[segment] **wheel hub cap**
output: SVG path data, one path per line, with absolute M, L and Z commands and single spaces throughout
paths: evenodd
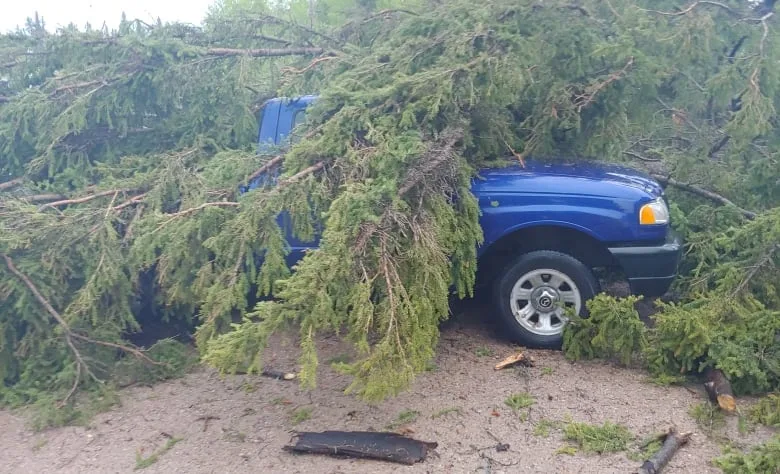
M 532 303 L 538 311 L 547 312 L 554 310 L 558 302 L 559 298 L 557 290 L 547 287 L 543 287 L 534 291 L 535 295 L 532 298 Z

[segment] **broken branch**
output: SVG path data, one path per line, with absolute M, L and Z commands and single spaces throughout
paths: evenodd
M 692 433 L 678 433 L 675 428 L 671 428 L 663 438 L 664 440 L 662 447 L 651 457 L 643 463 L 639 470 L 639 474 L 656 474 L 661 472 L 677 451 L 689 441 Z
M 326 431 L 321 433 L 305 432 L 298 433 L 296 445 L 284 446 L 284 450 L 292 452 L 341 456 L 382 460 L 410 465 L 423 461 L 429 452 L 438 446 L 437 442 L 425 442 L 405 437 L 396 433 L 380 432 L 360 432 Z
M 509 356 L 504 359 L 495 366 L 493 370 L 500 370 L 509 366 L 521 363 L 525 366 L 533 366 L 534 364 L 533 358 L 527 355 L 523 352 L 519 352 Z

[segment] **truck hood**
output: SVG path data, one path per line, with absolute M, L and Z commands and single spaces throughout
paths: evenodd
M 656 180 L 637 170 L 622 166 L 604 163 L 589 162 L 567 163 L 545 163 L 534 160 L 527 160 L 524 167 L 518 164 L 503 168 L 482 169 L 474 182 L 474 192 L 483 192 L 560 194 L 609 197 L 623 199 L 634 199 L 647 196 L 653 198 L 663 195 L 663 190 Z

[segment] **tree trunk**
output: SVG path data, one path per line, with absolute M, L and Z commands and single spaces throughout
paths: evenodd
M 296 444 L 291 446 L 286 446 L 282 449 L 293 452 L 331 455 L 382 460 L 410 465 L 425 460 L 429 451 L 434 449 L 439 445 L 434 442 L 425 442 L 405 437 L 395 433 L 381 432 L 360 432 L 326 431 L 321 433 L 305 432 L 299 433 Z
M 664 441 L 662 447 L 651 457 L 643 463 L 639 470 L 639 474 L 656 474 L 661 472 L 677 451 L 689 441 L 691 433 L 685 433 L 681 434 L 677 433 L 676 429 L 672 428 L 664 437 Z
M 717 403 L 722 410 L 732 413 L 736 410 L 736 401 L 729 381 L 721 370 L 709 368 L 705 372 L 706 381 L 704 384 L 705 389 L 710 399 L 713 403 Z

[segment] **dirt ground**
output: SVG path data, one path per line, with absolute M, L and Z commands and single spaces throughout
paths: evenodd
M 37 433 L 30 431 L 21 415 L 0 411 L 0 472 L 15 473 L 125 473 L 147 464 L 142 473 L 227 473 L 240 472 L 283 473 L 475 473 L 621 473 L 634 472 L 640 463 L 624 455 L 556 454 L 565 443 L 561 430 L 553 428 L 546 437 L 534 432 L 539 423 L 571 420 L 598 424 L 608 421 L 625 424 L 640 440 L 675 424 L 681 431 L 694 431 L 692 441 L 675 456 L 665 473 L 700 473 L 719 472 L 708 462 L 720 454 L 724 440 L 745 446 L 766 438 L 770 433 L 760 430 L 740 436 L 732 418 L 717 440 L 698 426 L 688 411 L 705 399 L 698 387 L 661 387 L 648 383 L 644 372 L 617 368 L 602 362 L 571 363 L 554 351 L 528 351 L 536 361 L 535 367 L 494 371 L 494 363 L 518 349 L 505 341 L 489 320 L 489 310 L 472 304 L 460 309 L 458 316 L 444 326 L 435 368 L 419 377 L 410 390 L 377 406 L 370 406 L 342 393 L 349 381 L 322 363 L 318 388 L 312 392 L 301 391 L 296 383 L 255 376 L 222 377 L 204 368 L 185 377 L 150 387 L 136 387 L 123 390 L 119 407 L 97 416 L 89 426 L 60 428 Z M 416 439 L 438 442 L 438 449 L 424 462 L 410 467 L 374 461 L 332 458 L 318 455 L 294 455 L 282 450 L 296 431 L 347 430 L 400 429 Z M 294 340 L 281 340 L 270 354 L 269 366 L 285 370 L 295 367 Z M 518 392 L 529 392 L 537 401 L 531 408 L 515 412 L 503 403 L 507 397 Z M 334 339 L 321 340 L 322 362 L 342 357 L 344 346 Z M 510 444 L 509 451 L 498 452 L 494 447 L 498 442 Z M 156 453 L 156 462 L 136 463 Z

